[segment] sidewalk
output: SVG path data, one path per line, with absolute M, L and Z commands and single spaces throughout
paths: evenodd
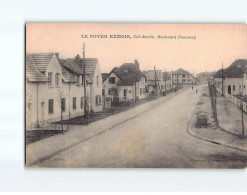
M 243 138 L 237 134 L 242 129 L 239 129 L 238 113 L 235 111 L 239 111 L 239 109 L 234 107 L 235 105 L 228 100 L 223 97 L 217 97 L 217 104 L 219 125 L 218 127 L 214 121 L 213 113 L 209 96 L 208 87 L 203 87 L 200 99 L 195 109 L 191 124 L 188 130 L 192 135 L 202 140 L 217 144 L 247 152 L 247 135 Z M 207 127 L 197 128 L 196 125 L 197 116 L 201 113 L 205 113 L 208 118 L 208 123 Z M 241 121 L 240 124 L 241 126 Z
M 28 145 L 26 147 L 26 166 L 29 167 L 33 166 L 37 163 L 50 158 L 51 157 L 76 145 L 86 141 L 102 134 L 127 121 L 132 119 L 149 110 L 154 108 L 164 102 L 188 89 L 189 88 L 185 88 L 178 91 L 178 93 L 172 93 L 166 96 L 141 105 L 134 108 L 135 109 L 130 109 L 125 112 L 120 113 L 92 123 L 86 126 L 76 125 L 70 125 L 70 131 L 65 134 L 61 134 L 54 136 L 48 138 Z

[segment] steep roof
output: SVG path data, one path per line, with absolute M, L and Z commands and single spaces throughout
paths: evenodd
M 62 67 L 62 80 L 66 83 L 76 83 L 77 81 L 76 74 L 74 74 L 69 71 L 63 66 Z
M 84 64 L 84 59 L 79 57 L 77 54 L 76 58 L 60 59 L 59 60 L 60 64 L 62 65 L 71 71 L 77 74 L 84 74 L 84 68 L 83 70 Z M 98 61 L 98 59 L 96 58 L 85 58 L 85 66 L 86 74 L 90 76 L 91 79 L 93 79 L 95 72 Z
M 109 74 L 107 73 L 103 73 L 101 74 L 102 76 L 102 82 L 106 80 L 107 79 Z
M 156 70 L 156 75 L 154 70 L 149 70 L 144 72 L 147 77 L 147 78 L 150 82 L 150 80 L 155 80 L 156 77 L 156 80 L 160 80 L 161 82 L 163 75 L 163 74 L 161 70 Z M 157 74 L 157 78 L 156 76 Z
M 144 73 L 143 73 L 139 70 L 139 66 L 137 64 L 129 63 L 124 63 L 124 64 L 119 67 L 120 68 L 115 69 L 116 75 L 120 78 L 117 83 L 119 85 L 134 85 L 136 81 L 137 82 L 140 81 L 141 77 L 142 76 L 146 77 Z
M 31 62 L 27 59 L 26 64 L 26 78 L 31 82 L 49 82 L 48 78 L 43 74 L 40 72 L 35 64 Z
M 171 79 L 171 73 L 167 72 L 163 72 L 163 79 L 167 81 L 167 80 Z
M 26 56 L 26 60 L 27 60 L 29 64 L 33 64 L 33 65 L 37 66 L 40 72 L 45 72 L 47 67 L 49 64 L 52 58 L 55 54 L 56 53 L 27 53 Z
M 247 59 L 238 59 L 234 61 L 229 67 L 224 70 L 223 71 L 223 77 L 228 78 L 241 78 L 243 77 L 243 73 L 247 73 Z M 222 69 L 218 70 L 214 75 L 214 78 L 222 78 Z
M 181 68 L 177 70 L 172 72 L 173 74 L 184 75 L 189 75 L 191 74 L 187 71 Z

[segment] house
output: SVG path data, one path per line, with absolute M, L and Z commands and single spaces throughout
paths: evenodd
M 199 72 L 196 76 L 197 79 L 199 84 L 207 84 L 209 80 L 212 80 L 213 78 L 213 74 L 214 76 L 215 72 L 201 72 L 200 74 Z
M 66 119 L 80 115 L 84 115 L 84 88 L 82 80 L 83 74 L 82 67 L 78 66 L 73 60 L 65 60 L 59 59 L 59 53 L 27 53 L 26 56 L 26 130 L 43 127 L 53 122 L 61 120 L 61 114 L 64 120 Z M 86 68 L 86 81 L 87 85 L 86 87 L 88 106 L 88 111 L 98 111 L 102 110 L 101 99 L 101 91 L 102 89 L 101 76 L 98 60 L 94 60 L 94 66 Z M 86 67 L 91 65 L 91 59 L 86 59 Z M 99 94 L 100 98 L 96 101 L 95 98 Z M 97 87 L 97 75 L 99 79 Z M 97 105 L 93 104 L 97 101 Z
M 97 58 L 86 58 L 85 60 L 78 55 L 75 58 L 61 59 L 60 60 L 61 65 L 71 72 L 76 73 L 74 74 L 80 75 L 78 79 L 78 82 L 83 84 L 82 76 L 84 73 L 84 63 L 85 65 L 86 76 L 87 86 L 88 84 L 90 90 L 87 94 L 89 104 L 88 102 L 89 109 L 88 107 L 89 112 L 98 112 L 102 111 L 102 79 L 100 66 L 99 62 Z M 84 93 L 79 93 L 82 94 Z
M 172 89 L 173 89 L 172 82 L 172 76 L 171 72 L 163 72 L 163 80 L 164 86 L 163 91 L 168 91 Z
M 196 83 L 196 81 L 193 75 L 187 71 L 181 68 L 177 70 L 172 72 L 172 81 L 173 87 L 181 87 L 185 85 L 192 85 Z
M 154 94 L 159 91 L 162 91 L 164 87 L 163 76 L 163 74 L 161 70 L 146 70 L 148 71 L 143 71 L 143 72 L 146 76 L 147 80 L 146 84 L 148 93 L 150 94 Z
M 140 70 L 139 64 L 137 60 L 135 60 L 134 63 L 125 63 L 119 67 L 114 67 L 110 73 L 106 76 L 104 76 L 103 85 L 103 89 L 102 93 L 103 95 L 103 99 L 105 99 L 109 98 L 113 99 L 114 97 L 119 99 L 120 101 L 129 100 L 135 100 L 142 99 L 146 97 L 145 82 L 146 77 Z
M 215 73 L 213 77 L 214 83 L 217 87 L 218 89 L 222 91 L 222 85 L 223 87 L 223 94 L 227 94 L 226 93 L 234 95 L 247 95 L 247 89 L 246 91 L 247 81 L 247 59 L 236 59 L 231 65 L 225 69 L 221 69 Z M 223 81 L 223 86 L 222 83 L 222 79 Z M 222 78 L 223 76 L 223 80 Z

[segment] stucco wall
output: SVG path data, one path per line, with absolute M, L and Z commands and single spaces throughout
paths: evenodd
M 54 56 L 51 61 L 47 68 L 45 74 L 48 78 L 48 72 L 53 72 L 53 85 L 49 87 L 48 83 L 34 83 L 27 81 L 26 84 L 26 124 L 27 130 L 31 129 L 37 126 L 37 119 L 39 125 L 41 127 L 55 121 L 60 121 L 61 117 L 60 97 L 65 98 L 65 110 L 62 114 L 64 119 L 68 119 L 69 117 L 73 117 L 81 115 L 84 115 L 84 100 L 83 102 L 83 106 L 81 109 L 81 97 L 84 97 L 84 87 L 77 83 L 62 83 L 62 71 L 61 66 L 58 61 L 56 57 Z M 92 93 L 92 87 L 90 83 L 87 87 L 87 96 L 89 96 L 88 104 L 89 108 L 89 112 L 91 109 L 91 104 L 96 102 L 91 102 L 90 98 Z M 59 86 L 55 86 L 55 73 L 60 73 Z M 102 80 L 99 79 L 99 85 L 94 92 L 101 95 L 101 87 Z M 53 99 L 53 113 L 49 113 L 49 99 Z M 73 109 L 73 97 L 76 97 L 76 109 Z M 80 77 L 80 84 L 81 82 L 81 75 Z M 95 75 L 101 74 L 100 72 Z

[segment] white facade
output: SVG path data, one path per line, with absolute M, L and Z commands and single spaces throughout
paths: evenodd
M 26 129 L 29 130 L 33 129 L 37 127 L 43 127 L 50 124 L 49 123 L 61 120 L 61 110 L 62 114 L 63 120 L 75 117 L 75 116 L 84 115 L 84 86 L 80 83 L 82 83 L 82 75 L 73 75 L 78 78 L 78 82 L 64 82 L 62 78 L 63 78 L 63 74 L 62 67 L 59 62 L 55 54 L 54 54 L 47 67 L 45 72 L 42 73 L 51 81 L 49 82 L 30 82 L 27 77 L 26 82 Z M 97 95 L 101 95 L 102 89 L 102 85 L 101 74 L 99 65 L 97 65 L 95 73 L 93 83 L 89 83 L 86 87 L 87 91 L 87 101 L 89 113 L 90 111 L 97 112 L 102 110 L 102 103 L 95 105 L 95 98 Z M 97 75 L 98 77 L 98 85 L 97 82 Z M 61 99 L 63 103 L 62 106 Z
M 145 82 L 145 77 L 143 76 L 141 76 L 141 80 L 132 85 L 119 85 L 116 83 L 120 80 L 117 75 L 113 72 L 110 73 L 110 74 L 103 83 L 103 90 L 106 98 L 110 98 L 117 97 L 121 100 L 124 100 L 126 96 L 126 100 L 135 100 L 135 95 L 138 99 L 142 99 L 146 97 Z

